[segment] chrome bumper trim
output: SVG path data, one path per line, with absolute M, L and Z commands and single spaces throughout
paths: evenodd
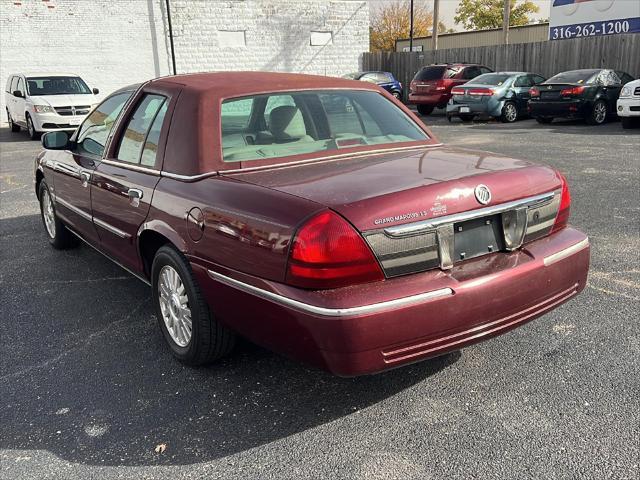
M 550 192 L 542 194 L 478 209 L 440 217 L 418 222 L 385 228 L 383 232 L 392 237 L 397 237 L 414 234 L 424 231 L 433 230 L 442 225 L 450 223 L 455 223 L 470 220 L 481 217 L 488 216 L 519 208 L 527 207 L 528 208 L 547 202 L 553 199 L 556 192 Z
M 548 266 L 557 262 L 589 246 L 589 240 L 590 239 L 586 238 L 581 241 L 573 245 L 551 255 L 544 257 L 543 261 L 545 266 Z
M 343 317 L 375 313 L 385 310 L 407 306 L 420 303 L 424 301 L 451 295 L 455 292 L 450 288 L 444 288 L 407 297 L 362 306 L 343 308 L 328 308 L 316 306 L 295 300 L 284 296 L 240 281 L 208 269 L 208 274 L 211 278 L 224 284 L 238 289 L 246 293 L 254 294 L 259 297 L 303 312 L 322 316 L 333 317 Z

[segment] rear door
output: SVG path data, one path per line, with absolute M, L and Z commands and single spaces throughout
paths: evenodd
M 179 87 L 172 91 L 167 87 L 157 87 L 149 86 L 138 93 L 127 113 L 118 124 L 117 129 L 109 146 L 107 154 L 96 170 L 92 190 L 92 207 L 94 223 L 99 233 L 102 250 L 128 268 L 137 272 L 142 272 L 143 268 L 137 249 L 137 240 L 138 232 L 148 213 L 155 187 L 159 180 L 170 117 L 179 93 Z

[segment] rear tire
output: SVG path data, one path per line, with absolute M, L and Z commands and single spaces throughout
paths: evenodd
M 172 247 L 165 245 L 158 250 L 154 258 L 151 272 L 153 299 L 160 329 L 174 356 L 180 361 L 186 364 L 196 366 L 210 363 L 226 355 L 233 349 L 235 342 L 235 334 L 219 323 L 210 310 L 194 277 L 190 266 L 184 256 Z
M 20 126 L 14 123 L 12 118 L 7 108 L 7 117 L 10 129 L 11 129 L 11 132 L 20 132 L 21 128 Z
M 623 129 L 629 129 L 633 128 L 634 124 L 634 118 L 630 117 L 621 117 L 621 121 Z
M 503 123 L 512 123 L 518 120 L 518 113 L 516 105 L 512 102 L 506 102 L 503 107 L 501 114 L 500 119 Z
M 607 118 L 607 104 L 602 100 L 597 100 L 594 104 L 591 112 L 587 118 L 586 117 L 586 122 L 591 125 L 599 125 L 604 124 Z
M 399 93 L 401 92 L 395 91 L 393 92 L 392 93 L 392 94 L 396 99 L 401 100 L 402 98 L 401 94 Z
M 419 113 L 419 114 L 424 116 L 429 115 L 433 112 L 434 108 L 433 106 L 427 105 L 417 105 L 417 109 Z
M 31 118 L 29 114 L 28 113 L 26 114 L 27 132 L 31 140 L 35 140 L 39 139 L 40 135 L 40 133 L 35 130 L 35 127 Z
M 548 124 L 552 123 L 554 118 L 552 117 L 535 117 L 535 119 L 538 123 L 543 124 Z
M 78 244 L 76 237 L 70 232 L 64 224 L 57 216 L 52 198 L 46 182 L 42 180 L 39 187 L 38 194 L 42 219 L 46 234 L 50 244 L 56 249 L 62 250 L 74 247 Z

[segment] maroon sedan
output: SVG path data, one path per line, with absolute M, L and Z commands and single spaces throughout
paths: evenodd
M 585 235 L 567 225 L 571 200 L 565 178 L 552 168 L 493 154 L 445 147 L 407 108 L 374 84 L 322 77 L 269 73 L 214 73 L 167 77 L 117 91 L 96 108 L 72 136 L 60 131 L 46 134 L 42 140 L 46 150 L 36 158 L 35 183 L 46 233 L 54 248 L 68 248 L 82 239 L 151 286 L 159 325 L 175 357 L 189 364 L 208 363 L 231 351 L 236 333 L 281 353 L 327 369 L 342 376 L 376 372 L 445 353 L 507 331 L 560 305 L 584 289 L 589 265 L 589 242 Z

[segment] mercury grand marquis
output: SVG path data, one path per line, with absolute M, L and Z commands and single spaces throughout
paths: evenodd
M 235 73 L 180 74 L 117 90 L 93 110 L 74 133 L 50 132 L 41 139 L 45 149 L 35 161 L 35 186 L 46 234 L 53 248 L 72 248 L 81 239 L 150 285 L 160 329 L 174 356 L 192 366 L 212 362 L 231 351 L 237 334 L 280 353 L 345 376 L 373 373 L 443 354 L 506 332 L 549 311 L 575 296 L 585 287 L 589 265 L 589 238 L 568 224 L 571 199 L 566 179 L 556 169 L 495 154 L 446 146 L 408 109 L 377 85 L 343 79 L 276 73 Z

